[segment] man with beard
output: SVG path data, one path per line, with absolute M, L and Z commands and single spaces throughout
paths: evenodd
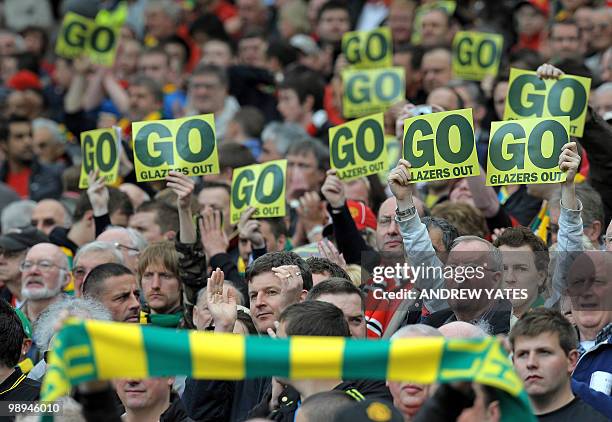
M 0 163 L 0 181 L 4 182 L 23 198 L 29 198 L 35 201 L 47 198 L 59 198 L 62 192 L 61 169 L 39 163 L 33 152 L 32 129 L 30 120 L 26 118 L 17 116 L 12 116 L 7 119 L 0 121 L 0 149 L 4 154 L 6 158 L 4 162 Z
M 139 323 L 140 307 L 139 299 L 140 295 L 135 275 L 124 265 L 112 263 L 106 263 L 93 268 L 86 277 L 83 284 L 83 296 L 95 299 L 102 303 L 110 312 L 114 321 Z
M 22 285 L 21 292 L 22 298 L 26 300 L 21 309 L 30 321 L 34 322 L 43 311 L 51 304 L 62 298 L 61 290 L 70 282 L 70 273 L 68 269 L 68 259 L 59 247 L 50 243 L 39 243 L 30 249 L 20 267 L 22 275 Z

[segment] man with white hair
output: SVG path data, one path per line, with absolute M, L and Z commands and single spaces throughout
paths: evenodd
M 33 149 L 38 158 L 41 163 L 50 164 L 60 163 L 65 153 L 66 141 L 65 137 L 62 133 L 58 124 L 50 119 L 42 118 L 33 119 L 32 125 L 33 133 Z
M 52 304 L 40 315 L 34 327 L 34 338 L 37 347 L 43 354 L 52 348 L 52 340 L 56 331 L 56 326 L 61 318 L 63 318 L 65 312 L 72 316 L 77 318 L 110 321 L 111 315 L 108 309 L 101 303 L 96 300 L 89 298 L 84 298 L 64 297 L 63 299 Z M 28 378 L 40 381 L 46 373 L 46 363 L 43 358 L 28 374 Z
M 87 244 L 80 248 L 75 256 L 73 268 L 72 272 L 74 277 L 74 290 L 77 297 L 81 296 L 82 292 L 82 285 L 85 278 L 92 269 L 101 264 L 109 263 L 124 264 L 124 259 L 122 253 L 111 243 L 100 241 L 95 241 Z
M 66 256 L 58 246 L 50 243 L 41 243 L 32 247 L 28 252 L 25 259 L 20 266 L 22 274 L 22 298 L 26 300 L 21 309 L 31 322 L 36 321 L 38 317 L 48 306 L 62 298 L 62 290 L 70 281 L 70 274 L 68 268 L 68 260 Z
M 410 382 L 387 381 L 387 385 L 393 397 L 393 404 L 402 414 L 406 422 L 410 421 L 429 397 L 430 390 L 432 385 L 422 384 L 417 384 Z M 421 337 L 441 337 L 442 335 L 438 329 L 422 324 L 416 324 L 403 327 L 394 334 L 391 338 L 393 340 L 397 339 Z
M 139 232 L 131 228 L 117 227 L 110 227 L 98 236 L 96 240 L 106 242 L 111 244 L 122 254 L 125 265 L 134 273 L 136 273 L 138 268 L 138 260 L 140 253 L 147 247 L 147 242 Z
M 612 82 L 607 82 L 598 87 L 593 98 L 593 106 L 596 112 L 605 120 L 609 122 L 612 121 Z
M 7 233 L 14 229 L 22 228 L 31 224 L 31 219 L 33 211 L 36 206 L 36 202 L 29 200 L 19 200 L 8 205 L 2 210 L 2 214 L 0 218 L 1 232 L 3 233 Z

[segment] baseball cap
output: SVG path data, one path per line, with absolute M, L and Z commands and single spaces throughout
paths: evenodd
M 403 422 L 404 419 L 400 412 L 390 403 L 382 400 L 375 400 L 367 399 L 347 406 L 338 412 L 333 422 Z
M 373 211 L 363 203 L 359 201 L 351 200 L 347 200 L 346 202 L 350 213 L 359 231 L 369 228 L 376 230 L 377 226 L 377 220 L 375 215 Z
M 42 85 L 38 76 L 34 73 L 30 71 L 26 70 L 21 70 L 14 74 L 7 82 L 7 86 L 17 91 L 21 91 L 29 89 L 40 90 L 42 89 Z
M 39 243 L 49 242 L 49 238 L 42 232 L 33 227 L 23 227 L 25 228 L 16 229 L 6 234 L 0 236 L 0 249 L 5 251 L 16 252 L 25 250 Z
M 522 6 L 526 4 L 531 6 L 535 8 L 539 12 L 545 16 L 548 16 L 550 11 L 550 6 L 548 0 L 526 0 L 524 1 L 520 1 L 515 5 L 515 10 L 518 10 Z

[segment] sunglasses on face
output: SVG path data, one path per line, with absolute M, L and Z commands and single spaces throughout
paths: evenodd
M 41 222 L 43 227 L 48 227 L 52 226 L 57 224 L 56 223 L 54 219 L 50 218 L 46 218 L 41 220 L 32 219 L 31 221 L 31 225 L 35 227 L 36 227 L 40 224 L 38 223 Z

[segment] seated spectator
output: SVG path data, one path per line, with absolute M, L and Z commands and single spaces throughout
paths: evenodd
M 545 284 L 548 276 L 549 256 L 548 248 L 544 242 L 531 231 L 525 227 L 507 228 L 493 243 L 502 253 L 504 265 L 504 276 L 503 281 L 504 287 L 513 289 L 518 292 L 522 292 L 520 296 L 514 296 L 511 300 L 513 307 L 513 315 L 518 318 L 531 309 L 544 305 L 544 298 L 542 294 L 545 289 Z
M 406 422 L 411 421 L 414 416 L 429 397 L 430 393 L 431 385 L 426 385 L 407 382 L 387 381 L 387 385 L 393 397 L 393 403 L 396 408 L 400 410 Z M 419 337 L 438 337 L 442 335 L 438 330 L 426 325 L 416 324 L 403 327 L 394 334 L 391 339 L 399 339 Z
M 578 359 L 578 341 L 575 330 L 561 314 L 552 310 L 539 308 L 524 314 L 514 326 L 510 335 L 510 342 L 512 347 L 514 367 L 525 386 L 535 413 L 540 421 L 570 421 L 577 417 L 592 421 L 604 421 L 608 419 L 572 393 L 571 382 L 571 375 Z
M 100 265 L 109 263 L 120 264 L 124 264 L 123 254 L 112 244 L 104 241 L 93 241 L 80 248 L 74 258 L 72 274 L 73 274 L 75 296 L 79 297 L 82 296 L 82 286 L 85 279 L 90 272 L 96 267 Z
M 28 118 L 12 116 L 0 121 L 0 148 L 5 157 L 0 166 L 0 180 L 5 183 L 24 199 L 28 198 L 36 201 L 47 198 L 59 198 L 62 191 L 61 170 L 41 163 L 33 152 L 32 139 L 32 129 L 31 122 Z
M 174 239 L 178 230 L 178 217 L 176 208 L 162 202 L 153 200 L 142 204 L 130 218 L 129 223 L 129 227 L 141 233 L 148 243 Z
M 47 365 L 47 353 L 53 346 L 52 342 L 56 332 L 57 326 L 61 319 L 69 315 L 76 318 L 109 321 L 111 320 L 111 315 L 108 309 L 98 301 L 90 298 L 81 298 L 65 297 L 60 300 L 53 303 L 41 314 L 34 325 L 34 338 L 37 348 L 41 353 L 42 358 L 28 374 L 28 378 L 38 381 L 42 381 L 46 371 Z
M 317 300 L 331 303 L 341 309 L 349 326 L 351 337 L 358 338 L 366 338 L 365 305 L 365 297 L 358 288 L 351 283 L 348 279 L 334 276 L 327 279 L 313 286 L 304 300 Z
M 126 267 L 120 264 L 114 263 L 106 263 L 94 267 L 85 278 L 82 288 L 82 296 L 86 298 L 91 298 L 97 300 L 108 309 L 111 314 L 113 321 L 137 323 L 140 321 L 140 302 L 139 304 L 140 293 L 136 279 L 133 273 Z
M 2 326 L 2 342 L 0 342 L 0 400 L 4 402 L 7 401 L 33 401 L 38 400 L 40 391 L 40 383 L 25 377 L 17 365 L 21 356 L 22 346 L 25 335 L 22 323 L 12 307 L 4 300 L 0 298 L 0 326 Z
M 47 235 L 57 226 L 65 228 L 70 228 L 70 216 L 65 208 L 59 201 L 52 199 L 45 199 L 38 202 L 32 213 L 31 225 L 35 227 Z

